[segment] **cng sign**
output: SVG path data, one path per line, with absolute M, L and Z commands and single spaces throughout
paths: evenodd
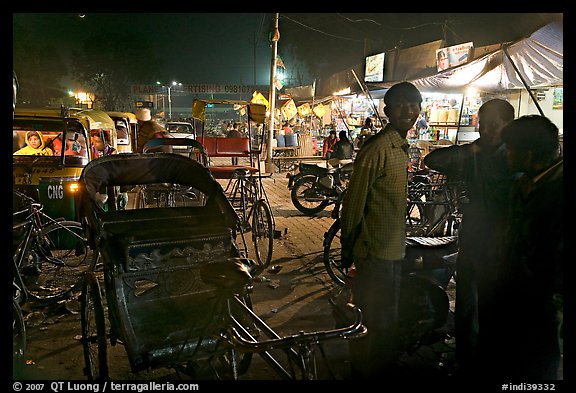
M 47 193 L 48 199 L 53 200 L 60 200 L 64 199 L 64 188 L 62 184 L 57 184 L 59 185 L 48 185 L 47 189 Z

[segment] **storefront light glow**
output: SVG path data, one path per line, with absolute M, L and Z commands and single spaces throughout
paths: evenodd
M 349 95 L 351 91 L 350 88 L 350 87 L 343 89 L 339 91 L 333 93 L 333 95 L 338 96 Z

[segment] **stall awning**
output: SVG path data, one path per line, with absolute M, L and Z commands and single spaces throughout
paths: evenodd
M 563 85 L 563 22 L 554 22 L 536 31 L 528 37 L 511 44 L 503 44 L 496 50 L 461 66 L 430 76 L 411 80 L 422 92 L 433 91 L 457 92 L 467 87 L 473 87 L 480 91 L 487 92 L 500 92 L 508 90 L 525 88 L 522 78 L 529 87 L 534 88 Z M 517 67 L 522 76 L 521 79 L 513 65 Z M 504 51 L 504 45 L 507 45 L 508 57 Z

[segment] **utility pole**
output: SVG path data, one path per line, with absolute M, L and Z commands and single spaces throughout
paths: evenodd
M 276 77 L 276 69 L 277 43 L 280 38 L 280 34 L 278 25 L 279 13 L 274 13 L 274 26 L 271 39 L 272 43 L 272 53 L 270 73 L 269 103 L 270 107 L 269 122 L 268 135 L 267 152 L 265 164 L 265 168 L 266 172 L 274 173 L 275 169 L 272 160 L 272 142 L 274 130 L 275 98 L 275 86 L 274 82 Z

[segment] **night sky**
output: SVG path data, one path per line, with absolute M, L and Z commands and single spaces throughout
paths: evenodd
M 175 80 L 187 84 L 202 83 L 269 84 L 271 52 L 268 36 L 272 26 L 272 13 L 88 13 L 84 14 L 38 13 L 33 14 L 13 14 L 14 26 L 23 27 L 34 36 L 46 39 L 63 48 L 79 47 L 84 40 L 102 31 L 120 32 L 131 31 L 141 38 L 143 52 L 153 51 L 164 59 L 165 81 Z M 313 80 L 313 73 L 321 72 L 329 75 L 363 62 L 366 55 L 392 49 L 396 46 L 405 48 L 445 38 L 448 46 L 470 41 L 479 46 L 519 39 L 561 15 L 537 13 L 513 14 L 457 13 L 280 13 L 278 49 L 294 82 L 300 78 L 305 84 Z M 317 69 L 311 72 L 309 67 L 298 64 L 297 56 L 307 59 Z M 15 34 L 20 30 L 14 28 Z

